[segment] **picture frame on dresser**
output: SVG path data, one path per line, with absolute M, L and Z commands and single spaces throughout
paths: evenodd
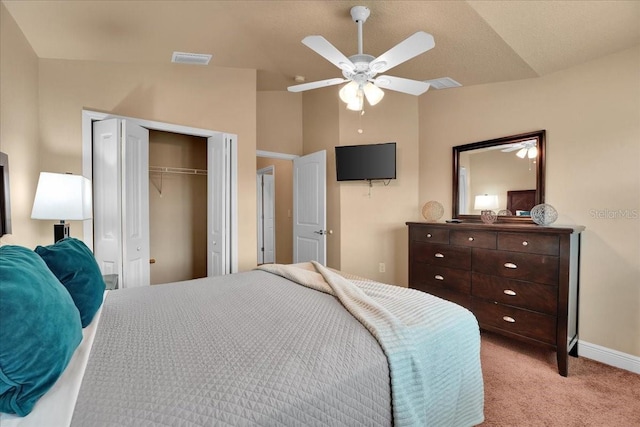
M 461 305 L 474 313 L 481 328 L 513 339 L 547 347 L 556 352 L 558 371 L 561 376 L 568 376 L 568 355 L 577 356 L 580 237 L 584 227 L 550 227 L 531 224 L 435 223 L 407 222 L 409 238 L 409 287 L 426 292 Z

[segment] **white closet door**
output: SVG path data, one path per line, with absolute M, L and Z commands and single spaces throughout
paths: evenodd
M 93 122 L 93 170 L 92 174 L 94 213 L 93 223 L 94 247 L 94 253 L 102 274 L 118 274 L 120 286 L 122 286 L 122 253 L 121 202 L 121 143 L 120 124 L 117 118 Z
M 228 195 L 226 191 L 228 187 L 226 177 L 228 176 L 226 155 L 229 145 L 227 134 L 218 134 L 208 138 L 207 156 L 208 180 L 207 186 L 208 198 L 207 233 L 207 275 L 211 277 L 230 273 L 226 259 L 229 253 L 229 242 L 227 238 L 228 234 L 226 229 L 229 225 L 228 214 Z
M 122 153 L 122 164 L 123 168 L 122 185 L 123 251 L 124 264 L 123 269 L 123 283 L 124 287 L 150 286 L 150 250 L 149 215 L 149 131 L 142 127 L 123 120 L 122 125 L 123 144 Z

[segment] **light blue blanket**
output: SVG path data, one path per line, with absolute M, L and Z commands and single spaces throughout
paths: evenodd
M 390 369 L 394 426 L 453 426 L 457 427 L 478 425 L 484 420 L 483 411 L 484 394 L 480 358 L 480 338 L 477 320 L 471 312 L 457 305 L 419 291 L 370 281 L 353 277 L 347 278 L 314 262 L 294 265 L 263 264 L 260 269 L 279 275 L 307 287 L 335 296 L 350 313 L 362 323 L 379 342 L 388 360 Z

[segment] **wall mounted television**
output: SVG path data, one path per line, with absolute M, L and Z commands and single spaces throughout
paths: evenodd
M 346 146 L 336 146 L 335 149 L 337 181 L 376 180 L 385 180 L 396 179 L 396 142 L 390 142 L 388 143 Z

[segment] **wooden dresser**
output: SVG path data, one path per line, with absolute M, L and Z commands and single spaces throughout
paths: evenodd
M 450 223 L 422 223 L 408 222 L 409 234 L 409 286 L 457 303 L 471 310 L 477 317 L 480 327 L 516 339 L 544 345 L 557 351 L 558 372 L 565 377 L 568 372 L 568 354 L 577 355 L 577 330 L 580 233 L 585 227 L 566 228 L 516 224 Z

